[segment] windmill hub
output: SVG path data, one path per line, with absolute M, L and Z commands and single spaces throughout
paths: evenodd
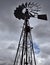
M 26 10 L 25 7 L 22 11 L 23 15 L 26 11 Z

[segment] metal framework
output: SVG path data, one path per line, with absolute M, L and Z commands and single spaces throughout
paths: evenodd
M 34 62 L 34 65 L 36 65 L 35 53 L 34 52 L 33 43 L 31 33 L 32 26 L 31 28 L 29 22 L 30 17 L 34 17 L 37 16 L 38 19 L 47 20 L 47 16 L 45 14 L 43 15 L 38 15 L 39 7 L 40 8 L 38 4 L 33 2 L 32 3 L 30 2 L 28 3 L 24 3 L 26 4 L 18 5 L 20 6 L 15 9 L 17 10 L 14 10 L 14 14 L 16 18 L 21 19 L 25 20 L 24 21 L 24 22 L 21 34 L 18 46 L 15 58 L 14 63 L 13 65 L 33 65 Z M 32 10 L 33 5 L 34 6 L 37 8 L 34 10 Z M 25 7 L 25 13 L 22 12 L 22 11 Z M 32 11 L 34 14 L 34 15 L 31 13 Z M 30 12 L 29 10 L 30 8 Z M 37 15 L 35 15 L 36 13 Z

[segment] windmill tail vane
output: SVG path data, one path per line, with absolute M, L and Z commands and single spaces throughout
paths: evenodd
M 37 5 L 37 2 L 36 5 L 34 3 L 31 4 L 31 2 L 28 3 L 26 2 L 25 4 L 23 2 L 22 5 L 19 5 L 19 7 L 16 7 L 16 10 L 14 10 L 14 16 L 20 20 L 20 19 L 23 19 L 24 20 L 23 28 L 22 28 L 22 32 L 21 32 L 20 40 L 19 40 L 19 44 L 18 44 L 17 52 L 16 52 L 15 60 L 14 60 L 14 64 L 13 65 L 33 65 L 34 64 L 34 65 L 38 65 L 36 63 L 35 53 L 39 53 L 40 52 L 40 49 L 39 48 L 38 45 L 36 45 L 36 43 L 33 43 L 33 41 L 32 42 L 31 29 L 32 29 L 32 27 L 31 28 L 29 22 L 30 17 L 35 17 L 35 11 L 33 11 L 34 15 L 30 12 L 31 11 L 31 8 L 35 6 L 36 7 L 36 5 L 39 6 L 39 5 Z M 38 14 L 38 11 L 36 11 L 37 17 L 38 19 L 47 20 L 47 15 L 46 14 L 41 14 L 41 15 Z M 25 13 L 22 12 L 24 8 L 25 9 Z M 30 11 L 29 11 L 29 8 L 30 8 Z M 38 52 L 36 52 L 36 49 Z M 34 9 L 37 10 L 37 9 Z M 33 6 L 31 7 L 31 6 Z M 34 5 L 33 4 L 34 4 Z

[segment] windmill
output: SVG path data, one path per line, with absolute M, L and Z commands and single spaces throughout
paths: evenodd
M 31 35 L 31 31 L 32 27 L 30 27 L 29 20 L 31 17 L 37 18 L 35 17 L 39 18 L 37 19 L 47 20 L 47 15 L 45 14 L 39 15 L 38 12 L 39 12 L 41 7 L 40 6 L 38 3 L 30 2 L 29 3 L 25 2 L 27 3 L 22 3 L 22 5 L 18 5 L 20 6 L 16 7 L 16 10 L 14 10 L 14 16 L 20 20 L 21 19 L 25 20 L 24 21 L 21 34 L 18 46 L 15 58 L 14 63 L 13 65 L 33 65 L 33 61 L 34 63 L 34 65 L 36 65 L 36 61 L 35 54 L 33 46 L 32 36 Z

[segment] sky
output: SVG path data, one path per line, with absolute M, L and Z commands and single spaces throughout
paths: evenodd
M 18 42 L 19 40 L 22 27 L 23 22 L 25 21 L 16 19 L 13 13 L 14 13 L 14 11 L 18 5 L 23 3 L 24 1 L 24 3 L 27 2 L 31 1 L 32 2 L 39 2 L 41 6 L 41 12 L 39 13 L 42 13 L 47 14 L 48 20 L 46 21 L 41 20 L 36 18 L 37 19 L 33 18 L 30 18 L 29 23 L 30 21 L 30 26 L 34 27 L 33 28 L 32 33 L 33 42 L 34 40 L 37 44 L 38 42 L 38 44 L 40 48 L 40 53 L 35 55 L 37 56 L 36 57 L 37 65 L 50 65 L 50 0 L 0 0 L 0 65 L 12 65 L 14 60 L 15 55 L 17 46 L 18 46 Z

